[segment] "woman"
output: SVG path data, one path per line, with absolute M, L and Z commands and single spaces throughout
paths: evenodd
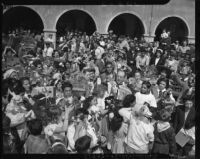
M 156 100 L 154 96 L 155 95 L 152 95 L 150 91 L 151 85 L 149 81 L 144 81 L 142 84 L 142 86 L 140 92 L 138 92 L 135 94 L 136 100 L 136 104 L 141 105 L 145 104 L 143 103 L 147 103 L 151 106 L 149 107 L 157 108 L 157 105 Z
M 56 98 L 62 98 L 63 96 L 62 85 L 62 81 L 61 80 L 57 80 L 55 83 L 56 91 Z
M 30 84 L 30 79 L 27 77 L 25 77 L 21 79 L 22 85 L 25 90 L 24 97 L 23 95 L 24 99 L 29 103 L 26 104 L 31 104 L 32 106 L 36 103 L 35 102 L 32 98 L 33 94 L 32 92 L 32 88 Z
M 189 140 L 186 144 L 185 146 L 181 147 L 178 144 L 177 146 L 178 152 L 179 150 L 180 155 L 187 156 L 192 149 L 194 145 L 195 139 L 195 112 L 194 103 L 190 96 L 186 96 L 185 98 L 184 96 L 184 105 L 178 106 L 176 110 L 175 115 L 173 126 L 176 134 L 180 131 L 182 130 L 186 133 L 189 138 Z

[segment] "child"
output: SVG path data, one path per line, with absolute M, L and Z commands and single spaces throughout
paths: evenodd
M 162 109 L 158 114 L 158 121 L 155 125 L 154 137 L 154 142 L 152 150 L 153 155 L 154 154 L 161 154 L 167 155 L 169 154 L 171 156 L 175 155 L 176 151 L 176 147 L 175 134 L 174 130 L 171 126 L 169 122 L 171 115 L 166 109 Z
M 168 38 L 168 32 L 167 34 L 166 29 L 164 29 L 162 35 L 161 33 L 161 38 L 165 38 L 164 39 Z
M 49 147 L 48 143 L 44 135 L 42 135 L 43 128 L 42 121 L 38 119 L 30 120 L 27 126 L 28 128 L 28 130 L 27 130 L 30 134 L 26 140 L 24 145 L 25 153 L 26 154 L 44 154 L 48 151 Z

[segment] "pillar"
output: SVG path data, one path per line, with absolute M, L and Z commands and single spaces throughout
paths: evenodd
M 193 36 L 188 36 L 188 43 L 191 44 L 195 44 L 195 37 Z
M 155 35 L 144 34 L 144 39 L 145 37 L 146 42 L 154 42 Z
M 56 49 L 56 30 L 50 29 L 52 30 L 48 29 L 44 29 L 43 32 L 44 30 L 44 39 L 50 38 L 53 42 L 54 49 Z

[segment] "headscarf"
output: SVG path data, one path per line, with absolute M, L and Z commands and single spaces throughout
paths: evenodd
M 7 70 L 4 74 L 4 79 L 6 79 L 10 77 L 13 72 L 17 72 L 15 73 L 19 72 L 13 69 L 11 69 Z

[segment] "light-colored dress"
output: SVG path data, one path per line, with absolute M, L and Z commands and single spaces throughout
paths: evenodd
M 114 137 L 111 148 L 112 153 L 116 154 L 119 153 L 124 153 L 124 143 L 126 135 L 128 130 L 128 126 L 127 124 L 123 122 L 121 128 L 117 131 L 114 133 Z

